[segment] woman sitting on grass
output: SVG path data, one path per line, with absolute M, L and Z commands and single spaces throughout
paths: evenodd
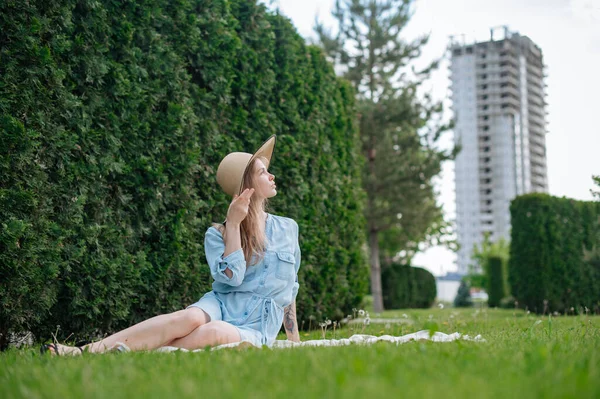
M 223 225 L 215 225 L 207 230 L 205 237 L 205 249 L 207 261 L 214 279 L 213 290 L 207 293 L 197 302 L 180 311 L 151 318 L 99 341 L 80 347 L 51 344 L 41 345 L 42 354 L 47 351 L 61 355 L 65 354 L 78 355 L 84 352 L 100 353 L 109 350 L 150 350 L 165 346 L 183 348 L 191 350 L 205 347 L 246 341 L 258 346 L 273 344 L 283 322 L 288 339 L 299 343 L 295 306 L 295 300 L 298 290 L 297 274 L 300 264 L 300 250 L 298 242 L 298 225 L 294 220 L 265 213 L 266 201 L 277 194 L 274 178 L 268 171 L 275 143 L 274 135 L 259 148 L 255 154 L 236 152 L 229 154 L 221 161 L 217 173 L 217 181 L 225 192 L 233 197 Z

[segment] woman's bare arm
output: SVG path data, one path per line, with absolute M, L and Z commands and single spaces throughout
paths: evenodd
M 241 243 L 240 226 L 248 212 L 248 206 L 251 198 L 254 192 L 254 189 L 246 189 L 243 193 L 233 199 L 230 205 L 227 216 L 227 220 L 225 224 L 225 230 L 224 239 L 225 247 L 223 255 L 223 258 L 236 251 L 241 249 Z M 231 278 L 233 274 L 231 270 L 228 268 L 224 270 L 227 277 Z
M 230 223 L 232 222 L 226 222 L 225 227 L 225 233 L 224 237 L 225 247 L 223 257 L 225 257 L 234 252 L 241 249 L 241 243 L 240 224 Z
M 300 342 L 300 338 L 298 329 L 298 325 L 296 315 L 296 305 L 295 301 L 284 309 L 284 318 L 283 323 L 286 333 L 288 340 L 296 342 Z

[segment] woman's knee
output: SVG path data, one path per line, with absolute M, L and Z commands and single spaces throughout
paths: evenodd
M 210 320 L 210 318 L 201 308 L 192 307 L 187 309 L 175 312 L 172 314 L 174 319 L 173 321 L 178 325 L 181 325 L 184 330 L 188 333 L 203 325 L 207 324 Z

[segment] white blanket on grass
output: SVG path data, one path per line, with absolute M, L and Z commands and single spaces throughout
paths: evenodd
M 422 330 L 417 332 L 400 336 L 393 336 L 387 335 L 377 336 L 358 334 L 353 335 L 349 338 L 335 339 L 309 340 L 298 343 L 287 340 L 276 340 L 270 349 L 302 347 L 329 346 L 344 346 L 354 344 L 365 345 L 369 345 L 380 341 L 392 343 L 398 345 L 406 342 L 424 340 L 435 342 L 449 342 L 459 340 L 482 342 L 487 341 L 479 335 L 472 337 L 457 332 L 450 334 L 436 332 L 432 334 L 427 330 Z M 236 348 L 240 349 L 250 347 L 255 347 L 253 344 L 247 341 L 221 345 L 211 348 L 211 350 L 218 350 L 228 348 Z M 188 352 L 188 350 L 175 347 L 166 346 L 157 349 L 156 351 L 165 352 L 177 351 L 178 350 Z M 196 349 L 191 352 L 205 351 L 203 349 Z

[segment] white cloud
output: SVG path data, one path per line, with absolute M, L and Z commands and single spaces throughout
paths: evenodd
M 600 2 L 591 0 L 570 0 L 570 7 L 571 15 L 577 20 L 587 23 L 591 24 L 600 22 Z

